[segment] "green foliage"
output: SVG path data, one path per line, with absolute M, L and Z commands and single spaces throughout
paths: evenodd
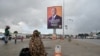
M 96 35 L 99 35 L 100 33 L 99 31 Z
M 18 34 L 18 31 L 14 31 L 14 34 Z

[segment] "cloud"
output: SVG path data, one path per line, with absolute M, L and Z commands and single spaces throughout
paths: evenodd
M 71 23 L 69 22 L 69 30 L 70 28 L 69 32 L 71 30 L 70 27 L 72 28 L 73 32 L 70 32 L 73 33 L 74 32 L 75 34 L 75 32 L 78 33 L 82 32 L 80 33 L 84 32 L 82 33 L 87 32 L 91 32 L 96 30 L 100 31 L 100 27 L 99 24 L 100 18 L 99 20 L 100 16 L 99 17 L 100 11 L 99 12 L 100 7 L 99 1 L 100 2 L 99 0 L 91 0 L 93 1 L 89 0 L 73 0 L 75 1 L 69 0 L 71 1 L 67 0 L 70 2 L 67 2 L 67 6 L 65 7 L 66 11 L 65 9 L 65 13 L 64 17 L 65 15 L 65 20 L 69 21 L 67 19 L 71 19 L 69 18 L 73 19 L 73 23 Z M 68 23 L 64 23 L 67 24 L 68 24 Z
M 0 33 L 4 33 L 4 29 L 0 29 Z
M 63 0 L 52 0 L 54 1 L 50 0 L 15 0 L 17 1 L 13 0 L 0 0 L 0 29 L 4 29 L 6 25 L 10 25 L 11 27 L 11 31 L 13 32 L 14 30 L 18 30 L 19 32 L 32 33 L 33 30 L 36 29 L 40 30 L 43 33 L 52 33 L 53 31 L 49 29 L 48 31 L 47 26 L 47 7 L 50 6 L 63 5 L 62 2 L 63 4 L 63 2 L 64 1 L 64 8 L 63 6 L 64 10 L 64 17 L 65 25 L 68 25 L 68 29 L 66 30 L 65 31 L 66 34 L 74 34 L 82 32 L 89 32 L 97 30 L 99 31 L 100 29 L 99 20 L 100 22 L 100 13 L 99 9 L 100 11 L 100 6 L 99 2 L 100 2 L 99 0 L 66 0 L 61 1 Z M 57 31 L 58 35 L 60 32 L 62 35 L 63 31 L 62 33 L 63 30 L 62 29 L 58 29 Z M 68 19 L 72 19 L 73 21 L 68 20 Z M 4 31 L 2 30 L 0 30 L 0 31 Z

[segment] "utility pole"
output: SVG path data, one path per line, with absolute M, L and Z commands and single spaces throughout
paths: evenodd
M 63 24 L 63 39 L 65 35 L 64 30 L 64 0 L 63 1 L 63 16 L 62 20 Z

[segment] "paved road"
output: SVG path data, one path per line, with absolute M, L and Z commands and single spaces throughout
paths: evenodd
M 57 45 L 61 45 L 62 49 L 62 52 L 63 56 L 100 56 L 100 46 L 88 43 L 87 43 L 83 41 L 72 40 L 72 42 L 68 42 L 67 39 L 63 40 L 57 40 L 43 39 L 43 44 L 44 42 L 45 49 L 48 54 L 48 56 L 53 56 L 55 47 Z M 25 40 L 23 41 L 25 42 L 21 42 L 19 39 L 18 42 L 15 46 L 14 41 L 10 41 L 6 46 L 1 40 L 0 43 L 0 56 L 19 56 L 20 50 L 25 47 L 28 47 L 29 41 L 29 39 Z
M 83 41 L 89 43 L 95 44 L 96 45 L 100 45 L 100 39 L 77 39 L 75 40 Z

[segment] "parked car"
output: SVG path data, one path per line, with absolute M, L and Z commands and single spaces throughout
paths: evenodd
M 87 39 L 94 39 L 94 37 L 88 36 Z
M 0 40 L 4 40 L 4 35 L 2 34 L 0 34 Z

